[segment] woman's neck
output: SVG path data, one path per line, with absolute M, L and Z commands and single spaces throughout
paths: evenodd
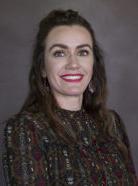
M 59 96 L 61 97 L 56 97 L 57 102 L 60 108 L 61 107 L 63 109 L 72 111 L 76 111 L 81 109 L 82 105 L 82 96 L 65 96 L 67 97 L 63 96 L 65 97 Z

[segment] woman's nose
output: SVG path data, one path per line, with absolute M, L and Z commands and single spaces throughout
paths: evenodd
M 80 68 L 80 65 L 76 55 L 72 54 L 68 56 L 66 68 L 72 69 L 76 69 Z

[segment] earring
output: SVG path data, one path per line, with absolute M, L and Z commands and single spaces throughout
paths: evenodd
M 89 83 L 88 88 L 89 91 L 93 94 L 94 93 L 94 89 L 91 83 Z
M 49 92 L 50 91 L 50 87 L 48 81 L 48 79 L 47 78 L 43 78 L 42 82 L 43 80 L 43 88 L 42 88 L 44 93 Z

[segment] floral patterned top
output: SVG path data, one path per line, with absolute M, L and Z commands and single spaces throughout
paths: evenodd
M 6 151 L 4 154 L 3 158 L 5 174 L 7 185 L 12 186 L 67 186 L 71 185 L 76 186 L 132 186 L 136 185 L 136 175 L 130 153 L 130 156 L 128 165 L 126 165 L 124 159 L 115 144 L 114 140 L 111 138 L 103 142 L 100 135 L 100 128 L 93 120 L 83 109 L 79 111 L 70 111 L 59 109 L 57 113 L 64 125 L 68 125 L 79 141 L 81 141 L 80 145 L 75 145 L 71 148 L 55 135 L 55 133 L 48 124 L 47 120 L 44 114 L 40 113 L 35 114 L 24 112 L 15 116 L 8 121 L 5 130 L 5 141 Z M 121 138 L 128 147 L 128 151 L 130 149 L 127 136 L 124 130 L 124 127 L 121 122 L 118 122 L 115 128 L 116 135 Z

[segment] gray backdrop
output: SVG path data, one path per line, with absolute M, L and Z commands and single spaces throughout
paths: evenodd
M 138 0 L 62 0 L 27 0 L 29 1 L 21 0 L 0 0 L 0 122 L 8 118 L 19 110 L 27 93 L 28 87 L 28 75 L 31 59 L 33 45 L 33 41 L 37 31 L 37 25 L 41 18 L 54 8 L 72 8 L 80 11 L 82 15 L 90 21 L 96 33 L 97 39 L 104 51 L 105 55 L 105 61 L 107 73 L 109 89 L 109 94 L 108 105 L 120 113 L 125 123 L 130 141 L 135 165 L 138 173 L 138 127 L 137 123 L 138 119 L 138 101 L 137 97 L 138 93 L 138 60 L 138 4 Z

